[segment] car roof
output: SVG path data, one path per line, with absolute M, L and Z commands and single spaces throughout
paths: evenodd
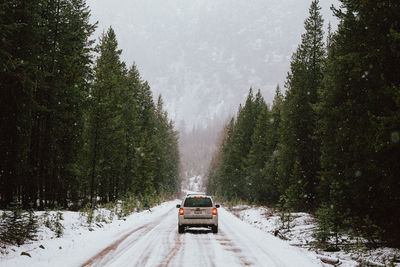
M 191 193 L 189 194 L 187 194 L 185 198 L 190 198 L 194 197 L 199 196 L 207 198 L 211 198 L 212 197 L 204 193 L 195 194 Z

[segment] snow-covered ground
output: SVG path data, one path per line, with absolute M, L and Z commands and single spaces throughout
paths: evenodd
M 54 232 L 43 226 L 40 229 L 39 240 L 17 247 L 1 248 L 0 266 L 163 266 L 290 266 L 325 266 L 321 259 L 340 260 L 340 266 L 361 266 L 355 259 L 385 264 L 384 259 L 390 259 L 397 251 L 389 249 L 374 250 L 368 255 L 364 252 L 344 253 L 346 252 L 329 253 L 316 250 L 309 243 L 313 240 L 312 231 L 315 226 L 314 219 L 307 213 L 293 213 L 289 232 L 279 231 L 281 236 L 290 240 L 282 240 L 273 235 L 281 225 L 279 215 L 269 208 L 246 206 L 239 206 L 219 209 L 219 234 L 214 234 L 209 230 L 201 228 L 194 228 L 178 235 L 177 226 L 177 210 L 175 206 L 180 200 L 166 202 L 147 211 L 134 213 L 124 219 L 119 219 L 107 210 L 98 211 L 101 221 L 109 221 L 109 223 L 101 222 L 87 224 L 87 218 L 76 212 L 63 212 L 64 235 L 57 239 Z M 21 252 L 27 252 L 30 256 L 21 256 Z
M 255 227 L 273 235 L 277 234 L 281 236 L 290 245 L 299 247 L 311 252 L 317 257 L 334 261 L 338 260 L 338 264 L 345 267 L 356 266 L 393 266 L 389 264 L 393 259 L 397 259 L 395 266 L 400 266 L 398 262 L 400 259 L 400 250 L 388 248 L 368 249 L 362 246 L 358 248 L 354 248 L 350 251 L 326 252 L 315 248 L 309 243 L 314 242 L 313 231 L 317 226 L 315 220 L 310 214 L 304 213 L 290 213 L 290 231 L 282 230 L 282 223 L 280 218 L 280 214 L 269 208 L 263 207 L 258 207 L 243 205 L 237 205 L 228 209 L 236 216 L 242 220 Z
M 32 241 L 19 247 L 16 246 L 0 248 L 0 266 L 5 266 L 9 267 L 16 266 L 79 266 L 101 250 L 130 232 L 138 226 L 145 225 L 164 214 L 166 210 L 170 210 L 176 201 L 174 202 L 166 202 L 158 206 L 142 212 L 134 213 L 123 219 L 117 219 L 117 216 L 111 213 L 107 210 L 101 210 L 93 215 L 95 218 L 98 214 L 101 218 L 99 223 L 94 221 L 89 227 L 86 217 L 82 216 L 83 213 L 63 211 L 63 219 L 61 222 L 64 228 L 64 235 L 60 238 L 56 238 L 56 234 L 46 227 L 42 225 L 39 230 L 38 237 L 38 241 Z M 26 252 L 32 257 L 26 256 L 21 256 L 21 252 Z M 38 212 L 37 215 L 42 216 L 44 212 Z M 108 221 L 108 223 L 103 222 Z
M 285 266 L 320 266 L 319 261 L 313 254 L 292 246 L 281 240 L 242 221 L 223 208 L 219 209 L 219 234 L 214 234 L 209 230 L 201 228 L 190 229 L 185 234 L 177 234 L 177 211 L 175 207 L 179 200 L 164 203 L 147 211 L 132 214 L 124 220 L 115 220 L 111 223 L 98 225 L 94 224 L 90 230 L 79 213 L 69 212 L 63 212 L 64 234 L 62 238 L 55 238 L 54 233 L 42 227 L 39 241 L 19 247 L 7 247 L 8 254 L 2 254 L 0 260 L 0 266 L 202 266 L 243 266 L 247 265 L 256 266 Z M 21 252 L 28 252 L 30 256 L 20 256 Z

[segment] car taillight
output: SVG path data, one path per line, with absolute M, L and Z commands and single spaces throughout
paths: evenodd
M 214 215 L 217 215 L 217 209 L 215 207 L 212 211 L 213 216 Z
M 182 208 L 179 209 L 179 214 L 182 215 L 184 215 L 184 209 Z

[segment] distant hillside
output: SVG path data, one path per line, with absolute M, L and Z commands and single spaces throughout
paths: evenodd
M 120 45 L 124 52 L 123 57 L 129 63 L 136 60 L 145 79 L 149 81 L 156 95 L 161 92 L 165 100 L 167 110 L 176 121 L 185 120 L 188 125 L 205 124 L 208 118 L 217 116 L 225 118 L 233 113 L 238 103 L 244 100 L 250 86 L 256 89 L 260 88 L 267 101 L 271 102 L 276 84 L 284 82 L 289 66 L 290 56 L 296 48 L 303 30 L 303 22 L 307 15 L 311 0 L 304 1 L 294 0 L 195 0 L 188 1 L 180 0 L 121 0 L 117 1 L 101 0 L 89 0 L 93 19 L 100 21 L 98 33 L 112 24 L 120 38 Z M 333 20 L 329 7 L 336 0 L 324 0 L 320 2 L 324 8 L 322 12 L 328 20 Z

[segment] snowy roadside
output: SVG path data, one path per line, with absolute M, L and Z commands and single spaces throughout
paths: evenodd
M 105 209 L 96 210 L 94 217 L 99 216 L 100 218 L 99 223 L 94 220 L 89 226 L 87 222 L 87 217 L 82 216 L 82 213 L 76 212 L 63 211 L 61 222 L 64 228 L 62 237 L 56 239 L 56 234 L 51 230 L 42 224 L 39 229 L 37 241 L 31 241 L 19 247 L 16 246 L 0 247 L 0 266 L 29 266 L 33 267 L 38 266 L 81 266 L 85 261 L 105 247 L 136 227 L 147 223 L 164 211 L 170 210 L 176 205 L 177 201 L 173 201 L 165 202 L 158 206 L 154 207 L 149 210 L 134 213 L 122 219 L 118 219 L 116 215 Z M 43 216 L 44 212 L 37 212 L 36 215 Z M 50 216 L 54 215 L 57 212 L 50 212 Z M 20 255 L 24 252 L 30 255 Z
M 317 226 L 314 218 L 309 213 L 290 213 L 290 231 L 276 231 L 281 228 L 282 224 L 279 213 L 269 208 L 244 205 L 229 207 L 229 211 L 242 220 L 272 235 L 277 235 L 293 246 L 301 247 L 315 253 L 317 257 L 329 263 L 326 266 L 338 265 L 346 267 L 360 266 L 400 266 L 400 263 L 394 263 L 394 265 L 389 264 L 394 259 L 400 259 L 400 250 L 389 248 L 368 249 L 361 247 L 347 251 L 332 252 L 328 252 L 315 248 L 311 243 L 316 240 L 313 236 L 313 231 Z

